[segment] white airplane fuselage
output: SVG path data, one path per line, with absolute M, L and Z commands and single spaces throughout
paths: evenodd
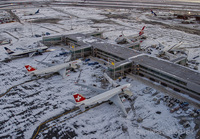
M 44 47 L 40 47 L 32 49 L 25 50 L 21 52 L 16 52 L 9 55 L 14 56 L 16 56 L 27 55 L 27 54 L 35 52 L 39 50 L 43 50 L 43 51 L 49 48 L 45 46 Z
M 119 94 L 122 93 L 122 90 L 130 87 L 130 84 L 125 84 L 123 85 L 118 87 L 105 92 L 100 94 L 93 97 L 80 102 L 78 102 L 79 107 L 81 105 L 88 106 L 93 105 L 97 103 L 102 103 L 100 102 L 106 101 L 110 99 L 114 96 Z
M 66 63 L 61 64 L 49 67 L 42 69 L 29 72 L 29 74 L 38 75 L 52 73 L 57 72 L 65 68 L 66 69 L 73 67 L 74 64 L 78 64 L 81 63 L 81 60 L 77 60 L 73 61 Z

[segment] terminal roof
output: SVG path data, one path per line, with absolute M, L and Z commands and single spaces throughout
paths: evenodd
M 200 85 L 200 73 L 190 69 L 177 64 L 160 59 L 151 56 L 143 55 L 144 56 L 137 57 L 131 60 L 133 60 L 133 61 L 150 68 L 153 69 L 159 70 L 162 74 L 163 71 L 163 73 L 178 77 L 178 78 L 195 83 L 199 85 Z
M 93 47 L 105 52 L 107 52 L 111 54 L 121 58 L 124 59 L 124 60 L 134 56 L 140 55 L 141 53 L 132 49 L 122 47 L 118 45 L 114 44 L 107 43 L 103 42 L 98 42 L 97 44 L 96 42 L 92 44 Z

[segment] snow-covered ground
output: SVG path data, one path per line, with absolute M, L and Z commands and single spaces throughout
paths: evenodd
M 52 35 L 79 33 L 90 33 L 96 31 L 104 31 L 103 35 L 108 38 L 108 42 L 115 43 L 114 40 L 123 32 L 126 36 L 130 35 L 137 34 L 143 26 L 146 26 L 145 33 L 148 38 L 141 45 L 141 47 L 146 47 L 154 45 L 158 45 L 159 42 L 168 46 L 184 41 L 184 47 L 192 47 L 199 46 L 200 36 L 187 33 L 171 29 L 163 28 L 159 25 L 144 24 L 141 20 L 157 20 L 153 17 L 149 17 L 148 13 L 135 10 L 90 8 L 66 7 L 42 7 L 39 14 L 29 15 L 27 14 L 36 12 L 38 8 L 26 9 L 14 9 L 13 12 L 20 18 L 21 23 L 15 22 L 0 25 L 0 38 L 9 38 L 13 41 L 9 44 L 0 46 L 0 61 L 9 57 L 3 47 L 7 47 L 14 51 L 19 51 L 23 49 L 36 47 L 42 38 L 40 37 L 35 37 L 35 33 L 41 35 L 48 32 Z M 144 93 L 146 86 L 140 82 L 130 79 L 123 79 L 119 84 L 123 84 L 130 82 L 132 86 L 131 90 L 135 99 L 125 101 L 124 104 L 128 111 L 128 117 L 125 118 L 121 112 L 114 104 L 110 105 L 105 103 L 66 121 L 61 123 L 62 117 L 58 119 L 55 126 L 38 134 L 37 138 L 69 138 L 68 132 L 75 132 L 76 138 L 141 138 L 148 139 L 153 138 L 157 139 L 164 138 L 174 138 L 173 134 L 178 133 L 179 135 L 186 132 L 187 134 L 186 138 L 190 139 L 195 137 L 197 130 L 194 130 L 195 124 L 192 117 L 188 116 L 183 110 L 181 114 L 174 113 L 170 113 L 170 109 L 162 99 L 159 104 L 155 105 L 155 99 L 163 98 L 165 94 L 161 92 L 153 96 L 154 89 L 151 93 Z M 5 95 L 0 98 L 0 107 L 1 111 L 0 116 L 0 138 L 31 138 L 36 128 L 43 122 L 74 107 L 74 104 L 67 100 L 72 98 L 72 94 L 80 93 L 87 97 L 91 97 L 98 94 L 88 89 L 77 86 L 74 84 L 77 80 L 81 71 L 79 81 L 88 85 L 95 85 L 101 88 L 102 84 L 98 78 L 93 75 L 103 76 L 102 69 L 86 65 L 81 65 L 81 68 L 76 72 L 71 72 L 69 77 L 65 79 L 58 75 L 55 75 L 48 78 L 44 78 L 23 84 L 13 88 Z M 38 63 L 34 60 L 41 60 L 45 62 L 49 62 L 56 60 L 62 63 L 66 57 L 62 56 L 54 57 L 63 51 L 60 46 L 52 46 L 53 52 L 47 52 L 39 56 L 20 58 L 7 63 L 0 63 L 0 94 L 4 93 L 11 87 L 19 84 L 31 79 L 23 65 L 29 64 L 39 69 L 46 67 Z M 200 48 L 188 49 L 188 59 L 191 60 L 200 53 Z M 188 118 L 190 122 L 190 127 L 184 128 L 179 122 L 181 116 Z M 200 56 L 195 60 L 200 63 Z M 119 18 L 122 14 L 123 18 Z

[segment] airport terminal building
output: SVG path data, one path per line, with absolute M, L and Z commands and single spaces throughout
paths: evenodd
M 107 72 L 113 77 L 125 76 L 123 74 L 131 74 L 135 76 L 139 76 L 142 78 L 148 78 L 150 81 L 157 82 L 164 86 L 169 87 L 178 92 L 190 94 L 190 96 L 196 99 L 200 100 L 200 73 L 188 68 L 181 65 L 146 54 L 141 53 L 135 50 L 130 47 L 124 47 L 121 45 L 107 43 L 106 41 L 101 39 L 101 33 L 86 34 L 82 34 L 78 33 L 79 34 L 74 34 L 62 36 L 59 36 L 59 43 L 63 43 L 72 53 L 74 59 L 79 58 L 84 58 L 89 56 L 96 57 L 100 61 L 105 64 L 108 68 Z M 48 38 L 44 38 L 43 41 L 44 45 L 46 43 L 45 40 L 49 40 Z M 53 40 L 55 39 L 50 38 Z

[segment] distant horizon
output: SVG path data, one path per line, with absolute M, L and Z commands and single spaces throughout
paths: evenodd
M 170 1 L 175 1 L 188 2 L 195 2 L 200 3 L 200 0 L 172 0 Z
M 162 2 L 170 2 L 170 1 L 174 2 L 178 1 L 176 2 L 193 2 L 200 3 L 200 0 L 137 0 L 139 1 L 143 2 L 141 1 L 147 2 L 151 1 L 152 2 L 157 2 L 155 1 Z
M 123 1 L 128 1 L 143 2 L 171 2 L 169 1 L 174 2 L 185 2 L 196 3 L 200 3 L 200 0 L 125 0 Z M 17 1 L 33 1 L 31 0 L 14 0 Z M 53 0 L 37 0 L 40 1 L 55 1 Z M 6 1 L 13 1 L 11 0 L 3 0 Z M 77 1 L 83 1 L 81 0 L 74 0 Z M 63 1 L 65 0 L 61 0 L 59 1 Z M 68 1 L 70 0 L 66 0 L 64 1 Z M 124 0 L 120 0 L 118 1 L 122 1 Z M 113 0 L 109 0 L 111 1 Z
M 174 2 L 172 1 L 176 2 L 174 1 L 181 2 L 193 2 L 200 3 L 200 0 L 118 0 L 123 2 L 124 1 L 129 1 L 142 2 L 169 2 L 171 1 Z M 116 1 L 114 0 L 109 0 L 112 1 Z M 67 1 L 68 0 L 66 0 L 66 1 Z

